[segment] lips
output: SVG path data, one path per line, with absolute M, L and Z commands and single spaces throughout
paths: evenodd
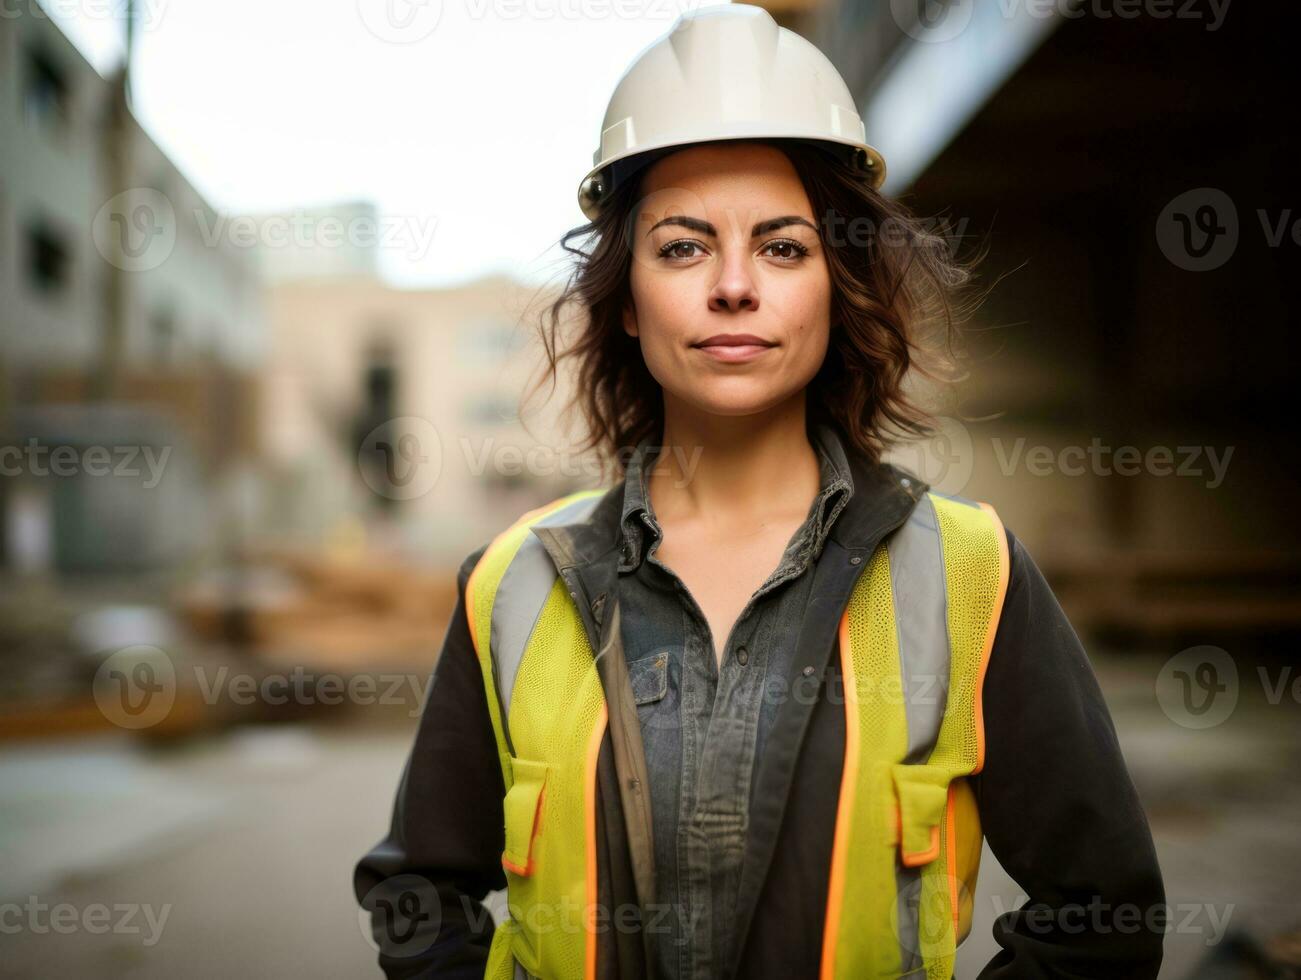
M 777 345 L 751 334 L 717 334 L 693 346 L 708 357 L 718 362 L 735 364 L 745 362 L 760 356 Z
M 772 347 L 773 343 L 751 334 L 719 334 L 710 337 L 694 346 L 701 347 L 730 347 L 734 348 L 757 347 Z

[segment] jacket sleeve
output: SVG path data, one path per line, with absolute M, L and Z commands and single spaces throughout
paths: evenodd
M 388 978 L 431 977 L 482 978 L 494 928 L 492 917 L 482 903 L 488 891 L 506 887 L 500 860 L 504 844 L 503 783 L 481 670 L 469 635 L 465 599 L 466 581 L 487 545 L 468 556 L 458 572 L 457 601 L 430 683 L 413 744 L 398 786 L 389 834 L 360 859 L 354 871 L 354 891 L 361 906 L 370 912 L 379 964 Z
M 984 833 L 993 853 L 1029 899 L 1019 908 L 998 914 L 992 932 L 1001 949 L 978 975 L 983 980 L 1051 977 L 1156 978 L 1161 964 L 1166 912 L 1164 886 L 1147 820 L 1119 748 L 1113 722 L 1082 644 L 1042 574 L 1022 544 L 1009 532 L 1010 578 L 983 689 L 986 756 L 983 770 L 972 778 Z

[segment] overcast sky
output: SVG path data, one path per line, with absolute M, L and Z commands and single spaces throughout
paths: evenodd
M 705 0 L 193 0 L 141 0 L 134 70 L 134 110 L 146 129 L 200 192 L 222 212 L 288 210 L 339 201 L 370 200 L 380 209 L 383 235 L 397 244 L 380 250 L 380 270 L 398 286 L 448 285 L 496 271 L 539 280 L 558 274 L 556 239 L 583 219 L 575 199 L 578 182 L 591 164 L 608 95 L 631 59 L 670 27 L 681 11 L 709 4 Z M 108 71 L 122 55 L 122 0 L 40 0 L 98 70 Z

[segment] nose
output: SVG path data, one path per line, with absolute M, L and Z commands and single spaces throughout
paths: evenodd
M 720 266 L 719 275 L 711 291 L 708 302 L 709 308 L 714 311 L 725 312 L 753 311 L 758 309 L 759 303 L 755 281 L 747 262 L 743 249 L 735 249 L 725 256 Z

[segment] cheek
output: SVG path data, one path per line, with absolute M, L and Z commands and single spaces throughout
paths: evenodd
M 816 282 L 808 284 L 803 288 L 788 295 L 783 304 L 783 318 L 790 326 L 790 339 L 795 358 L 802 366 L 812 361 L 814 370 L 821 364 L 829 344 L 831 307 L 831 300 L 829 279 L 819 278 Z
M 648 349 L 670 346 L 686 334 L 693 300 L 684 277 L 657 277 L 639 272 L 634 268 L 630 281 L 630 288 L 637 313 L 637 326 L 643 348 Z

